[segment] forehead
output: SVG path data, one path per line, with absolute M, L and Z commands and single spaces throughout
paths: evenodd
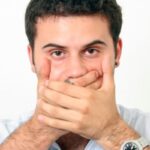
M 77 42 L 79 45 L 79 42 L 85 43 L 85 42 L 93 40 L 93 38 L 99 39 L 104 38 L 102 39 L 111 38 L 110 32 L 109 29 L 109 25 L 107 20 L 105 17 L 98 15 L 94 15 L 96 16 L 75 16 L 63 17 L 59 17 L 49 16 L 51 17 L 38 18 L 37 22 L 36 27 L 37 34 L 36 34 L 35 43 L 36 41 L 36 40 L 45 41 L 50 40 L 56 42 L 60 42 L 58 43 L 64 42 L 61 44 L 65 44 L 65 42 Z

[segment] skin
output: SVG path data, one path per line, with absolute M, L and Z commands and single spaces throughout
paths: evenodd
M 32 69 L 36 74 L 38 79 L 37 96 L 37 106 L 35 112 L 31 118 L 8 137 L 0 146 L 0 150 L 6 150 L 10 149 L 21 150 L 47 150 L 55 140 L 65 139 L 65 145 L 69 138 L 65 135 L 73 134 L 76 140 L 80 137 L 83 137 L 78 140 L 79 147 L 67 147 L 66 150 L 83 150 L 87 142 L 85 139 L 94 139 L 97 143 L 102 145 L 107 150 L 118 150 L 124 141 L 130 139 L 136 139 L 140 136 L 122 120 L 117 110 L 115 99 L 115 89 L 114 76 L 115 62 L 119 63 L 121 53 L 122 43 L 120 39 L 118 41 L 116 50 L 118 55 L 115 57 L 113 41 L 108 27 L 108 23 L 106 19 L 100 16 L 82 16 L 78 17 L 57 17 L 59 18 L 50 17 L 41 19 L 39 18 L 36 25 L 37 33 L 35 40 L 34 50 L 28 45 L 28 51 Z M 67 79 L 74 83 L 74 85 L 63 82 Z M 75 142 L 73 136 L 70 137 Z M 149 150 L 149 148 L 145 148 L 145 150 Z
M 97 140 L 100 138 L 102 130 L 110 123 L 117 123 L 111 120 L 120 119 L 117 110 L 115 102 L 114 81 L 114 74 L 115 62 L 119 63 L 121 53 L 122 43 L 120 39 L 118 40 L 117 47 L 117 56 L 115 59 L 115 52 L 113 40 L 110 34 L 107 21 L 104 17 L 96 16 L 89 17 L 63 17 L 55 18 L 51 17 L 49 18 L 39 19 L 36 26 L 37 30 L 37 34 L 35 42 L 34 57 L 32 48 L 29 46 L 28 50 L 33 71 L 36 72 L 39 83 L 39 101 L 43 114 L 38 115 L 38 119 L 53 128 L 66 131 L 72 132 L 88 139 L 92 138 Z M 96 81 L 98 91 L 82 88 L 84 79 L 88 81 L 85 76 L 89 77 L 94 71 Z M 67 79 L 74 81 L 79 86 L 69 85 L 63 82 Z M 108 114 L 108 120 L 103 116 L 97 114 Z M 47 68 L 45 72 L 41 68 Z M 91 118 L 94 118 L 91 125 Z M 77 94 L 79 90 L 82 94 Z M 104 121 L 104 125 L 99 125 Z M 87 124 L 82 125 L 83 121 Z M 108 109 L 104 109 L 106 105 Z M 83 131 L 84 128 L 88 130 Z M 92 128 L 97 130 L 91 130 Z M 34 59 L 34 65 L 33 62 L 33 57 Z M 86 86 L 88 86 L 87 82 Z
M 63 81 L 69 79 L 76 83 L 76 85 L 84 86 L 97 89 L 101 86 L 102 82 L 101 59 L 103 59 L 105 49 L 107 50 L 109 46 L 105 40 L 107 35 L 103 35 L 103 37 L 99 37 L 99 35 L 95 33 L 97 32 L 92 30 L 91 33 L 93 32 L 93 37 L 91 37 L 91 34 L 86 34 L 89 29 L 94 27 L 92 23 L 97 17 L 99 22 L 100 18 L 96 16 L 89 19 L 89 17 L 75 18 L 62 18 L 54 19 L 56 18 L 39 19 L 37 26 L 37 36 L 35 42 L 34 56 L 34 60 L 35 64 L 33 64 L 32 56 L 33 50 L 29 46 L 29 51 L 30 61 L 32 65 L 33 71 L 37 74 L 39 85 L 43 84 L 43 80 L 58 81 Z M 81 24 L 82 20 L 88 21 L 90 26 L 83 30 L 87 24 L 85 24 L 80 28 L 74 28 L 80 24 Z M 114 50 L 111 37 L 109 37 L 108 42 L 112 44 L 112 56 L 113 58 L 112 65 L 114 68 Z M 91 50 L 92 47 L 94 49 L 94 53 L 90 54 L 88 50 Z M 47 72 L 43 73 L 42 68 L 48 68 Z M 78 38 L 85 34 L 85 35 L 82 41 Z M 39 100 L 40 106 L 44 105 L 42 100 Z M 61 46 L 46 46 L 51 44 L 59 45 Z M 57 57 L 56 53 L 57 51 L 61 52 Z M 49 115 L 44 109 L 44 114 Z M 76 29 L 75 34 L 71 30 Z M 95 41 L 101 41 L 100 44 Z M 65 39 L 64 35 L 68 35 Z M 97 27 L 99 29 L 99 23 Z M 64 46 L 66 48 L 60 48 Z M 107 24 L 106 22 L 105 20 L 105 24 Z M 68 26 L 66 29 L 66 25 Z M 93 78 L 91 81 L 91 77 Z M 51 26 L 51 28 L 48 27 Z M 84 82 L 85 79 L 85 84 Z
M 107 20 L 99 16 L 91 17 L 61 17 L 57 18 L 51 17 L 50 18 L 38 19 L 37 28 L 37 35 L 35 41 L 34 57 L 35 65 L 33 63 L 32 56 L 32 50 L 29 46 L 29 51 L 30 59 L 33 69 L 36 73 L 39 80 L 40 80 L 40 67 L 42 67 L 43 60 L 46 59 L 50 61 L 50 69 L 51 67 L 49 79 L 51 80 L 62 81 L 69 78 L 77 78 L 82 76 L 95 69 L 102 77 L 102 65 L 101 67 L 102 62 L 110 56 L 111 62 L 113 65 L 115 61 L 114 54 L 114 46 L 112 38 L 109 31 L 108 26 Z M 119 63 L 121 52 L 121 42 L 119 39 L 117 46 L 117 50 L 118 54 L 116 58 L 116 62 Z M 48 44 L 53 44 L 63 46 L 64 48 L 56 46 L 48 46 Z M 102 43 L 95 42 L 95 44 L 87 45 L 95 41 L 101 41 Z M 94 49 L 93 53 L 88 52 L 92 49 Z M 57 52 L 62 52 L 59 54 L 55 53 Z M 56 55 L 60 55 L 59 57 Z
M 108 23 L 106 19 L 102 17 L 98 16 L 84 17 L 63 17 L 57 18 L 51 17 L 49 18 L 39 19 L 36 26 L 37 30 L 37 35 L 35 41 L 35 48 L 33 54 L 33 50 L 29 45 L 28 50 L 29 56 L 33 71 L 37 74 L 37 76 L 39 83 L 39 97 L 45 100 L 39 100 L 40 105 L 42 106 L 42 110 L 46 113 L 46 116 L 52 116 L 49 111 L 51 107 L 53 109 L 54 106 L 47 105 L 47 103 L 54 103 L 54 105 L 58 105 L 56 103 L 57 99 L 54 98 L 54 102 L 50 102 L 50 97 L 52 97 L 50 94 L 51 91 L 48 91 L 49 95 L 45 97 L 43 90 L 43 81 L 45 84 L 45 80 L 52 81 L 63 81 L 69 79 L 77 84 L 75 85 L 90 87 L 94 89 L 99 89 L 102 85 L 103 77 L 105 70 L 102 69 L 108 68 L 108 71 L 111 72 L 112 78 L 114 73 L 115 63 L 116 61 L 119 65 L 119 61 L 121 53 L 122 43 L 120 39 L 118 41 L 116 50 L 118 55 L 115 59 L 115 52 L 113 40 L 110 34 L 108 27 Z M 77 119 L 82 118 L 82 114 L 79 114 L 79 112 L 73 112 L 73 114 L 69 112 L 59 112 L 62 114 L 69 114 Z M 92 138 L 92 135 L 87 135 L 78 134 L 87 138 Z M 73 132 L 77 134 L 79 133 L 72 130 L 72 129 L 68 132 Z M 47 71 L 43 72 L 42 68 L 46 68 Z M 88 91 L 82 91 L 87 95 L 88 95 Z M 75 98 L 72 102 L 71 100 L 70 103 L 74 104 Z M 71 87 L 73 92 L 77 90 Z M 82 101 L 78 104 L 76 105 L 81 106 Z M 98 104 L 95 101 L 93 107 Z M 87 119 L 90 121 L 92 116 Z M 38 117 L 43 120 L 42 116 Z M 92 76 L 94 80 L 90 80 Z M 82 89 L 77 89 L 78 92 Z M 49 125 L 53 128 L 55 126 Z M 69 127 L 66 126 L 65 130 Z M 99 129 L 96 125 L 95 128 Z M 99 111 L 95 113 L 100 113 Z M 63 89 L 66 91 L 66 88 Z M 34 58 L 34 62 L 32 59 Z M 84 109 L 84 107 L 80 109 Z M 96 132 L 98 131 L 91 131 Z M 88 134 L 94 134 L 90 133 Z

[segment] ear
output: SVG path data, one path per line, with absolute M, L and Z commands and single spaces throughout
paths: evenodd
M 122 52 L 122 39 L 119 38 L 119 39 L 117 43 L 116 50 L 116 54 L 117 54 L 115 58 L 115 67 L 118 67 L 120 63 L 120 59 Z
M 35 66 L 33 58 L 33 50 L 31 46 L 29 44 L 27 50 L 28 48 L 28 54 L 31 66 L 32 71 L 35 72 Z

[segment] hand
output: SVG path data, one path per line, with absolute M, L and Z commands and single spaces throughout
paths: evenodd
M 41 114 L 46 115 L 44 116 L 48 116 L 48 113 L 44 110 L 42 108 L 43 104 L 45 103 L 43 99 L 42 100 L 42 96 L 40 96 L 40 90 L 41 92 L 40 87 L 42 87 L 44 85 L 45 81 L 49 80 L 50 72 L 50 63 L 47 59 L 47 61 L 44 61 L 40 69 L 40 70 L 37 71 L 40 77 L 39 83 L 38 86 L 38 95 L 39 99 L 37 105 L 36 111 L 34 117 L 35 119 L 33 120 L 37 120 L 38 115 Z M 90 88 L 97 89 L 100 87 L 101 83 L 101 79 L 97 72 L 96 71 L 92 71 L 83 76 L 75 79 L 71 79 L 74 84 L 79 85 L 79 84 L 86 87 Z M 52 136 L 56 139 L 53 140 L 56 140 L 61 136 L 68 133 L 68 131 L 61 130 L 57 129 L 54 127 L 48 127 L 47 125 L 46 129 L 44 126 L 44 129 L 48 130 Z
M 50 73 L 50 64 L 49 60 L 43 60 L 43 62 L 39 70 L 37 70 L 38 76 L 40 77 L 37 90 L 38 99 L 36 109 L 34 114 L 32 118 L 31 117 L 31 121 L 33 128 L 35 128 L 46 135 L 47 133 L 48 135 L 52 141 L 55 141 L 61 136 L 68 133 L 68 131 L 63 131 L 65 130 L 58 129 L 54 127 L 48 126 L 44 124 L 41 123 L 38 119 L 38 115 L 41 114 L 47 116 L 48 116 L 48 113 L 45 112 L 42 107 L 43 100 L 41 98 L 39 93 L 40 91 L 40 87 L 44 85 L 45 81 L 49 79 Z
M 89 72 L 83 76 L 79 77 L 80 78 L 69 79 L 69 81 L 70 81 L 75 84 L 75 85 L 84 87 L 97 90 L 98 89 L 101 87 L 102 81 L 102 75 L 101 77 L 97 71 L 91 71 Z
M 87 138 L 91 139 L 100 139 L 100 137 L 110 131 L 112 128 L 120 118 L 116 107 L 115 98 L 115 89 L 113 73 L 113 66 L 111 62 L 110 63 L 108 58 L 102 65 L 103 73 L 103 82 L 101 88 L 97 91 L 83 87 L 78 86 L 65 83 L 64 82 L 50 81 L 45 85 L 41 91 L 41 94 L 46 103 L 42 103 L 42 109 L 49 115 L 40 115 L 39 118 L 42 122 L 50 126 L 51 127 L 75 133 Z

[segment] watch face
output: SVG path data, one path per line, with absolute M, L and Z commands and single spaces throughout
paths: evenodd
M 132 142 L 129 142 L 125 144 L 123 150 L 139 150 L 138 146 L 136 144 Z

